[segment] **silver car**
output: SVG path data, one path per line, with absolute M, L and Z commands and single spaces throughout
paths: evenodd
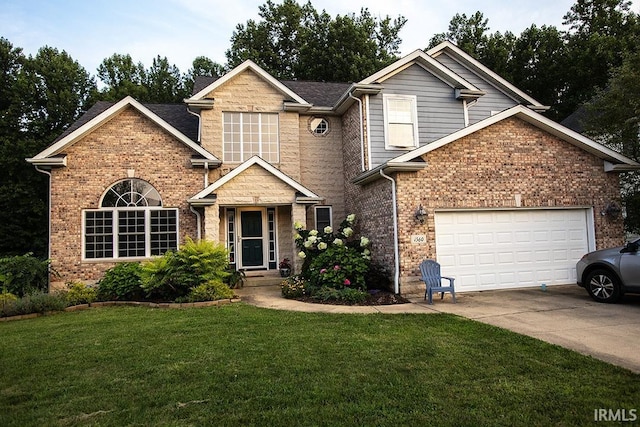
M 606 302 L 610 303 L 618 301 L 625 293 L 640 293 L 640 238 L 621 247 L 594 251 L 583 256 L 576 266 L 578 285 L 585 288 L 593 299 L 598 302 Z

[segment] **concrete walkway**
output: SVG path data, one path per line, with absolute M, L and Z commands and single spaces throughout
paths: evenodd
M 584 290 L 575 285 L 548 287 L 545 292 L 537 288 L 464 293 L 457 295 L 457 304 L 453 304 L 448 293 L 443 301 L 436 299 L 433 305 L 429 305 L 420 297 L 410 299 L 412 303 L 384 306 L 346 306 L 306 303 L 282 298 L 278 286 L 246 287 L 235 291 L 244 301 L 255 306 L 274 309 L 309 312 L 374 314 L 420 313 L 425 314 L 441 312 L 457 315 L 507 329 L 576 351 L 640 373 L 640 297 L 628 295 L 619 304 L 602 304 L 594 302 Z

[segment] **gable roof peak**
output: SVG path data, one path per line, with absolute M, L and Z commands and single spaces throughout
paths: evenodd
M 240 74 L 248 70 L 251 70 L 281 93 L 295 102 L 309 107 L 309 103 L 278 80 L 250 59 L 248 59 L 224 75 L 214 81 L 189 98 L 184 101 L 188 104 L 196 103 L 204 98 L 208 94 Z
M 527 105 L 531 109 L 538 112 L 544 112 L 550 108 L 542 104 L 506 80 L 474 58 L 459 47 L 450 41 L 446 40 L 425 52 L 436 61 L 439 55 L 445 53 L 464 66 L 507 93 L 512 95 L 520 102 Z

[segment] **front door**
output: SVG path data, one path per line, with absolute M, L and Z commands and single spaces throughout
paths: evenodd
M 242 210 L 240 213 L 240 246 L 241 250 L 240 263 L 241 268 L 266 268 L 264 252 L 264 237 L 263 214 L 262 210 Z

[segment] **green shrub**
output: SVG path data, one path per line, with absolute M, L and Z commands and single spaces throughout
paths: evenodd
M 69 305 L 63 294 L 51 294 L 39 291 L 25 295 L 13 302 L 8 303 L 2 307 L 2 316 L 11 316 L 35 313 L 44 313 L 54 311 L 62 311 Z
M 282 281 L 281 286 L 281 290 L 282 296 L 286 298 L 291 299 L 299 298 L 307 294 L 306 286 L 304 278 L 298 275 L 294 275 L 296 276 L 291 276 Z
M 102 278 L 98 283 L 98 289 L 97 298 L 102 301 L 120 300 L 123 301 L 137 301 L 142 300 L 145 294 L 141 285 L 141 273 L 142 269 L 139 263 L 120 263 L 107 270 Z
M 246 273 L 242 270 L 237 270 L 228 266 L 227 271 L 229 274 L 225 280 L 225 282 L 231 289 L 235 289 L 242 288 L 246 279 Z
M 378 263 L 372 262 L 365 276 L 365 280 L 367 289 L 374 289 L 391 291 L 393 282 L 391 273 L 385 267 Z
M 11 293 L 7 292 L 4 292 L 0 293 L 0 305 L 4 305 L 8 303 L 16 301 L 18 298 L 17 296 Z
M 0 258 L 0 282 L 1 288 L 20 297 L 36 291 L 46 291 L 48 287 L 49 260 L 42 260 L 33 256 L 30 252 L 24 255 Z
M 365 290 L 367 285 L 365 278 L 370 262 L 369 239 L 365 237 L 356 238 L 354 229 L 356 216 L 352 214 L 346 217 L 336 232 L 330 227 L 326 227 L 322 230 L 306 230 L 301 223 L 297 222 L 293 225 L 296 231 L 294 239 L 299 250 L 298 256 L 304 260 L 301 273 L 311 287 L 318 289 L 325 286 L 337 289 L 350 288 Z
M 367 297 L 367 292 L 362 290 L 349 288 L 338 289 L 327 286 L 323 286 L 314 293 L 313 298 L 326 302 L 334 301 L 339 302 L 344 302 L 350 304 L 356 304 L 364 301 Z
M 68 305 L 71 306 L 75 305 L 86 304 L 96 301 L 97 297 L 97 288 L 89 286 L 84 283 L 80 282 L 72 282 L 67 284 L 67 290 L 61 292 L 61 296 L 62 294 L 66 300 Z
M 334 246 L 327 249 L 315 257 L 309 266 L 308 275 L 312 285 L 319 288 L 326 286 L 339 289 L 347 288 L 365 290 L 366 288 L 365 276 L 368 270 L 369 264 L 369 260 L 363 257 L 362 253 L 352 247 L 342 246 Z
M 180 247 L 178 251 L 166 253 L 162 256 L 142 264 L 142 287 L 148 297 L 154 299 L 173 300 L 187 296 L 193 288 L 210 281 L 223 281 L 231 274 L 227 271 L 228 265 L 228 252 L 223 245 L 203 240 L 196 242 L 188 238 L 186 243 Z
M 234 294 L 232 290 L 226 284 L 219 280 L 210 280 L 191 289 L 188 298 L 188 302 L 213 301 L 224 299 L 228 299 L 233 298 Z

